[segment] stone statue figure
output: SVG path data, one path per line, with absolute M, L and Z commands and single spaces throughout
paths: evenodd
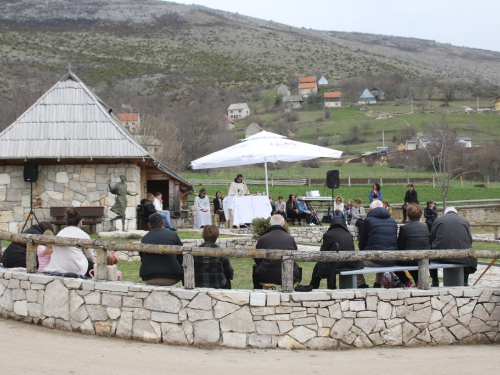
M 122 230 L 126 232 L 125 223 L 127 200 L 126 195 L 135 196 L 139 194 L 127 191 L 126 179 L 126 175 L 119 175 L 121 182 L 117 183 L 114 187 L 111 187 L 111 180 L 108 180 L 108 188 L 111 193 L 116 195 L 115 202 L 110 210 L 118 215 L 110 220 L 111 225 L 115 220 L 121 219 L 122 223 Z

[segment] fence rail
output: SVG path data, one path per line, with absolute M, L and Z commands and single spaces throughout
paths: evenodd
M 94 240 L 87 240 L 61 237 L 26 234 L 17 234 L 0 231 L 0 239 L 18 243 L 27 244 L 26 267 L 28 273 L 36 273 L 36 248 L 38 244 L 46 245 L 51 244 L 65 246 L 78 246 L 84 248 L 93 248 L 96 254 L 95 273 L 96 280 L 107 280 L 107 251 L 138 251 L 146 253 L 184 255 L 183 269 L 185 274 L 184 281 L 185 289 L 191 289 L 195 288 L 194 267 L 194 256 L 201 256 L 247 258 L 278 259 L 283 260 L 282 271 L 282 291 L 287 292 L 293 292 L 293 265 L 294 261 L 317 262 L 331 262 L 381 260 L 418 260 L 419 274 L 428 274 L 429 259 L 455 258 L 456 259 L 470 257 L 492 259 L 496 259 L 500 256 L 500 252 L 492 250 L 459 249 L 439 250 L 372 251 L 353 251 L 329 252 L 269 249 L 256 249 L 249 247 L 235 249 L 221 248 L 191 247 L 168 245 L 156 245 Z M 419 289 L 429 289 L 428 280 L 424 278 L 419 284 Z
M 226 185 L 230 185 L 234 180 L 214 179 L 189 179 L 188 182 L 193 185 L 213 186 Z M 308 180 L 304 178 L 299 179 L 269 179 L 269 185 L 274 186 L 304 185 L 308 185 Z M 245 183 L 248 185 L 259 185 L 263 186 L 266 183 L 265 179 L 245 179 Z

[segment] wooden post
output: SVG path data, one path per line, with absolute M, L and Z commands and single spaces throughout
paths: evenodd
M 370 177 L 368 177 L 368 183 L 366 184 L 370 185 L 371 183 Z
M 37 271 L 36 266 L 36 245 L 34 241 L 30 239 L 27 243 L 26 260 L 26 271 L 29 273 L 34 273 Z
M 422 259 L 418 261 L 418 289 L 427 290 L 429 289 L 429 259 Z
M 380 185 L 382 188 L 383 184 L 383 180 L 381 175 L 380 177 Z
M 184 251 L 183 252 L 183 258 L 184 280 L 184 287 L 187 289 L 194 289 L 195 287 L 194 263 L 194 258 L 190 250 L 186 250 Z
M 274 186 L 274 181 L 272 173 L 271 176 L 271 186 Z
M 311 187 L 311 182 L 310 171 L 308 174 L 308 186 Z
M 433 176 L 432 181 L 432 187 L 435 188 L 435 176 Z
M 282 269 L 282 291 L 285 292 L 293 292 L 294 290 L 294 284 L 293 276 L 294 266 L 294 261 L 288 256 L 283 256 Z
M 351 177 L 349 174 L 348 179 L 348 187 L 351 187 Z
M 463 176 L 460 176 L 460 180 L 461 188 L 463 188 Z
M 94 267 L 94 275 L 97 280 L 107 280 L 107 249 L 103 247 L 104 248 L 99 248 L 95 249 L 96 253 L 96 261 Z
M 409 176 L 408 175 L 407 178 L 407 186 L 410 182 Z

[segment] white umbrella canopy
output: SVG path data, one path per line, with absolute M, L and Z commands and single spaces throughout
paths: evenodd
M 244 139 L 238 144 L 202 157 L 191 162 L 192 169 L 207 169 L 263 163 L 265 164 L 266 192 L 268 196 L 268 187 L 267 162 L 280 162 L 278 161 L 293 162 L 324 157 L 331 158 L 340 158 L 343 152 L 328 148 L 288 139 L 284 136 L 265 131 L 262 131 Z

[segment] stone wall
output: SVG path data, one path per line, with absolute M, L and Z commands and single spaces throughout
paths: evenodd
M 414 290 L 320 290 L 309 293 L 285 293 L 267 291 L 198 289 L 190 290 L 174 287 L 157 287 L 121 282 L 96 282 L 92 280 L 70 279 L 17 272 L 0 269 L 0 311 L 2 316 L 48 327 L 83 333 L 170 344 L 218 347 L 243 348 L 329 349 L 364 348 L 378 346 L 417 346 L 482 343 L 500 343 L 500 291 L 496 289 L 478 288 L 436 288 L 428 291 Z
M 129 191 L 140 192 L 140 167 L 132 164 L 85 164 L 69 165 L 59 164 L 57 165 L 39 165 L 38 179 L 33 185 L 33 209 L 38 220 L 52 220 L 49 207 L 86 206 L 105 206 L 105 218 L 103 224 L 97 225 L 96 231 L 106 231 L 112 228 L 108 220 L 116 215 L 109 210 L 114 203 L 116 197 L 108 191 L 107 181 L 111 179 L 112 187 L 120 180 L 118 175 L 125 174 Z M 23 180 L 23 165 L 0 166 L 0 230 L 16 233 L 21 232 L 30 210 L 30 183 Z M 129 229 L 136 229 L 136 207 L 140 200 L 140 196 L 127 196 L 126 224 Z M 117 229 L 121 230 L 121 221 L 115 221 Z

